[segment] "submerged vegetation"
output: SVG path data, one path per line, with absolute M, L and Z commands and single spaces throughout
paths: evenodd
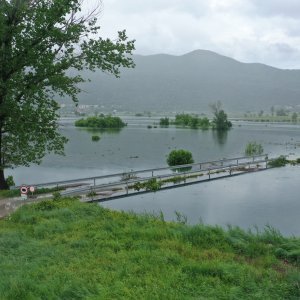
M 207 117 L 201 118 L 200 117 L 187 114 L 178 114 L 175 116 L 175 120 L 170 123 L 178 126 L 182 126 L 189 127 L 193 129 L 197 129 L 198 128 L 202 129 L 206 129 L 210 128 L 211 125 L 209 120 Z
M 168 155 L 167 160 L 167 164 L 170 166 L 184 165 L 193 163 L 194 161 L 193 157 L 191 152 L 187 150 L 180 149 L 178 150 L 172 150 Z
M 75 122 L 75 126 L 78 127 L 97 128 L 97 129 L 116 128 L 122 128 L 126 126 L 126 124 L 118 117 L 114 117 L 110 115 L 106 116 L 102 114 L 98 116 L 87 117 L 86 119 L 83 118 L 76 121 Z
M 261 144 L 254 141 L 255 142 L 249 142 L 246 146 L 245 151 L 245 155 L 250 156 L 258 155 L 262 154 L 264 150 L 262 145 Z
M 269 226 L 262 232 L 246 232 L 236 227 L 230 227 L 226 230 L 216 226 L 207 226 L 200 224 L 193 226 L 185 225 L 187 218 L 176 211 L 177 222 L 165 222 L 163 213 L 152 215 L 118 212 L 105 209 L 95 204 L 85 204 L 73 199 L 62 199 L 55 201 L 46 201 L 31 205 L 24 206 L 8 218 L 0 221 L 0 289 L 1 299 L 188 299 L 300 299 L 300 238 L 286 238 Z
M 96 135 L 92 135 L 92 141 L 99 141 L 100 140 L 100 136 Z
M 268 166 L 273 167 L 282 167 L 288 164 L 289 163 L 294 164 L 294 161 L 290 161 L 286 159 L 286 157 L 282 155 L 283 156 L 279 156 L 279 157 L 269 161 L 268 164 Z M 298 159 L 295 161 L 298 162 Z

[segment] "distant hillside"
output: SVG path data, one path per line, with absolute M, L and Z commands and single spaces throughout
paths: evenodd
M 264 110 L 269 112 L 272 105 L 295 105 L 300 104 L 300 70 L 283 70 L 260 64 L 250 64 L 242 63 L 230 58 L 206 50 L 197 50 L 181 56 L 175 56 L 162 54 L 147 56 L 135 55 L 134 59 L 136 63 L 136 68 L 122 71 L 121 78 L 117 79 L 111 76 L 98 71 L 87 75 L 93 81 L 82 85 L 85 92 L 80 95 L 80 104 L 98 104 L 123 110 L 135 111 L 209 111 L 208 104 L 215 101 L 219 100 L 223 103 L 226 110 L 231 111 Z

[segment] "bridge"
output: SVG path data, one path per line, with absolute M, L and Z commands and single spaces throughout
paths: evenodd
M 202 162 L 190 164 L 159 168 L 140 170 L 93 177 L 82 178 L 71 180 L 43 183 L 34 185 L 37 188 L 55 188 L 60 192 L 62 196 L 73 196 L 77 195 L 81 196 L 81 200 L 87 202 L 101 202 L 134 195 L 179 187 L 229 177 L 235 176 L 252 172 L 262 171 L 268 168 L 268 155 L 264 154 L 250 157 L 239 157 L 206 162 Z

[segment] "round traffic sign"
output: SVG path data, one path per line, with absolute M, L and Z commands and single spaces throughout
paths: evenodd
M 33 193 L 35 191 L 35 187 L 34 186 L 30 186 L 29 189 L 29 191 Z
M 27 194 L 28 190 L 27 186 L 21 186 L 20 190 L 21 192 L 21 194 Z

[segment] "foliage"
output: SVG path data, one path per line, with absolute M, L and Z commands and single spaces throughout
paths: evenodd
M 218 130 L 227 130 L 231 128 L 232 127 L 232 123 L 228 120 L 227 115 L 222 108 L 222 106 L 221 102 L 217 102 L 210 105 L 214 115 L 214 118 L 212 122 L 213 123 L 213 127 Z
M 208 129 L 210 126 L 210 122 L 208 118 L 206 117 L 202 118 L 195 116 L 194 116 L 187 114 L 178 114 L 175 116 L 175 120 L 173 124 L 180 126 L 187 126 L 194 129 L 200 128 L 203 129 Z
M 132 187 L 133 189 L 139 191 L 143 189 L 145 189 L 147 191 L 151 191 L 155 192 L 159 190 L 162 187 L 163 183 L 162 181 L 159 181 L 155 178 L 153 178 L 149 180 L 144 182 L 136 182 Z
M 114 117 L 110 115 L 106 116 L 102 115 L 98 116 L 87 117 L 86 119 L 80 119 L 76 121 L 75 122 L 75 126 L 78 127 L 84 127 L 101 129 L 110 128 L 122 128 L 127 125 L 122 121 L 120 117 Z
M 95 204 L 85 204 L 72 199 L 62 199 L 58 201 L 45 201 L 32 205 L 26 205 L 4 220 L 0 220 L 0 291 L 1 299 L 189 299 L 299 299 L 299 255 L 300 243 L 299 238 L 286 238 L 270 227 L 261 232 L 246 232 L 236 227 L 229 227 L 227 231 L 219 227 L 199 224 L 194 226 L 184 225 L 186 218 L 180 213 L 176 214 L 178 222 L 166 223 L 162 215 L 146 214 L 142 215 L 107 210 Z
M 53 199 L 54 201 L 61 200 L 61 196 L 62 197 L 60 193 L 61 192 L 55 191 L 52 196 L 53 196 Z
M 97 193 L 93 190 L 92 190 L 85 196 L 89 197 L 93 197 L 97 195 Z
M 96 25 L 98 12 L 100 12 L 100 7 L 93 9 L 86 16 L 82 12 L 82 0 L 60 0 L 18 1 L 2 0 L 0 4 L 0 146 L 0 189 L 7 188 L 3 173 L 4 169 L 22 165 L 27 167 L 32 163 L 40 163 L 46 153 L 51 152 L 58 154 L 63 154 L 64 143 L 68 140 L 59 133 L 57 120 L 59 107 L 57 100 L 65 96 L 67 96 L 77 103 L 77 95 L 81 91 L 79 83 L 84 81 L 82 69 L 93 70 L 98 69 L 119 77 L 121 67 L 133 67 L 134 63 L 130 56 L 134 48 L 134 41 L 128 41 L 125 31 L 118 32 L 118 36 L 115 40 L 103 39 L 98 35 L 100 27 Z
M 160 126 L 169 126 L 169 118 L 165 117 L 166 118 L 161 118 L 160 121 Z
M 172 150 L 168 155 L 167 159 L 167 163 L 169 166 L 173 166 L 189 164 L 193 163 L 194 161 L 192 157 L 192 153 L 191 152 L 186 150 L 181 149 L 179 150 Z
M 262 154 L 264 150 L 263 151 L 263 146 L 260 144 L 254 141 L 255 142 L 249 142 L 246 146 L 245 151 L 245 155 L 249 156 L 253 156 Z
M 278 158 L 270 160 L 268 163 L 268 166 L 273 167 L 282 167 L 286 165 L 289 161 L 287 160 L 285 156 L 282 155 L 278 157 Z
M 100 139 L 101 138 L 97 135 L 92 135 L 92 141 L 99 141 Z
M 298 114 L 295 112 L 294 112 L 291 117 L 292 122 L 296 123 L 298 118 Z
M 6 182 L 9 187 L 14 186 L 15 186 L 15 182 L 14 181 L 13 176 L 9 175 L 11 176 L 9 176 L 6 178 Z

